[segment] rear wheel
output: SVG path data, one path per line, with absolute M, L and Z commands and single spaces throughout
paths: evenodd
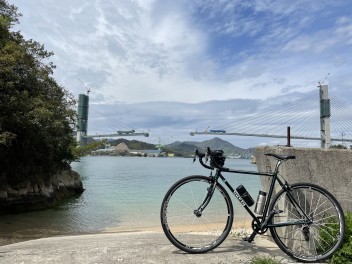
M 161 222 L 164 233 L 173 245 L 182 250 L 191 253 L 203 253 L 212 250 L 221 244 L 225 239 L 231 230 L 233 219 L 233 208 L 231 200 L 227 192 L 220 184 L 216 183 L 214 192 L 209 202 L 206 206 L 203 211 L 198 210 L 205 200 L 210 189 L 214 186 L 214 182 L 210 177 L 198 176 L 189 176 L 175 183 L 169 190 L 164 197 L 161 208 Z
M 311 219 L 311 223 L 302 225 L 294 225 L 270 228 L 271 233 L 274 240 L 281 249 L 290 256 L 300 261 L 309 262 L 321 261 L 330 257 L 340 246 L 343 240 L 345 224 L 343 211 L 340 205 L 333 195 L 323 188 L 314 184 L 306 183 L 292 184 L 290 192 L 291 198 L 286 191 L 282 190 L 276 195 L 271 204 L 270 211 L 277 210 L 281 212 L 274 215 L 270 223 L 276 223 L 289 222 L 306 219 L 304 213 Z

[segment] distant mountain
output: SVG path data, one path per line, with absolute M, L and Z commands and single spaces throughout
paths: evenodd
M 219 138 L 215 138 L 201 142 L 188 141 L 182 142 L 177 141 L 171 144 L 165 145 L 166 149 L 183 155 L 184 156 L 188 156 L 193 155 L 195 149 L 200 149 L 198 150 L 204 151 L 209 146 L 212 150 L 220 149 L 224 151 L 225 156 L 229 157 L 233 156 L 234 157 L 250 158 L 254 152 L 254 148 L 247 149 L 243 149 L 233 145 L 226 141 Z
M 120 139 L 109 141 L 110 145 L 112 146 L 116 146 L 121 143 L 125 143 L 131 151 L 132 150 L 140 150 L 153 149 L 157 149 L 156 145 L 136 140 L 131 140 L 131 141 L 126 139 L 120 138 Z
M 185 141 L 183 142 L 177 141 L 173 143 L 166 145 L 162 147 L 162 151 L 169 153 L 173 153 L 177 156 L 189 157 L 194 155 L 195 148 L 203 152 L 204 152 L 207 147 L 209 147 L 213 150 L 218 150 L 220 149 L 224 151 L 225 156 L 229 158 L 233 157 L 240 158 L 251 158 L 254 152 L 254 148 L 244 149 L 237 147 L 226 141 L 215 137 L 215 138 L 201 142 L 189 141 Z M 109 140 L 108 143 L 112 146 L 116 146 L 121 143 L 125 143 L 130 150 L 145 150 L 158 149 L 157 145 L 152 144 L 136 140 L 129 140 L 120 138 L 115 140 Z
M 188 142 L 180 142 L 178 141 L 171 144 L 165 145 L 164 148 L 165 151 L 174 153 L 178 156 L 181 156 L 188 157 L 193 155 L 195 150 L 195 149 L 199 148 L 197 146 Z

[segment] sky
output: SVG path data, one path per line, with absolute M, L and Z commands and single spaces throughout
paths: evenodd
M 211 136 L 189 136 L 190 131 L 229 128 L 235 133 L 237 118 L 255 115 L 278 104 L 283 105 L 298 102 L 313 95 L 319 100 L 317 86 L 319 82 L 329 85 L 329 93 L 350 102 L 352 98 L 352 15 L 352 6 L 349 1 L 335 0 L 305 1 L 247 0 L 88 0 L 84 1 L 72 0 L 8 0 L 9 4 L 14 4 L 23 15 L 15 29 L 20 30 L 25 39 L 33 39 L 43 44 L 48 51 L 53 51 L 54 55 L 50 60 L 57 66 L 53 77 L 76 97 L 90 88 L 90 101 L 88 133 L 94 134 L 133 129 L 139 132 L 150 132 L 150 138 L 139 137 L 134 139 L 150 142 L 167 144 L 176 141 L 200 141 L 212 138 Z M 227 141 L 244 148 L 268 144 L 282 144 L 281 139 L 232 136 L 221 136 Z M 308 145 L 317 143 L 299 141 L 298 145 Z M 351 111 L 346 118 L 352 120 Z

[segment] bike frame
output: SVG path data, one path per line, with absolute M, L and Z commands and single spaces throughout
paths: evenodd
M 239 170 L 235 170 L 227 168 L 216 168 L 216 172 L 214 176 L 210 176 L 214 178 L 214 186 L 209 190 L 206 198 L 202 204 L 197 211 L 203 211 L 207 205 L 210 201 L 214 190 L 219 178 L 221 179 L 238 200 L 240 203 L 251 216 L 256 223 L 257 223 L 260 230 L 264 230 L 268 228 L 287 226 L 294 225 L 309 225 L 312 221 L 308 215 L 304 212 L 290 192 L 290 187 L 287 181 L 283 182 L 278 177 L 279 168 L 283 160 L 278 160 L 276 164 L 275 169 L 273 173 L 267 173 L 251 171 Z M 247 205 L 238 193 L 230 184 L 221 173 L 222 172 L 232 173 L 239 174 L 245 174 L 261 176 L 272 177 L 272 178 L 266 201 L 264 207 L 263 214 L 259 217 L 263 219 L 261 221 Z M 304 219 L 295 221 L 291 221 L 276 223 L 268 224 L 271 218 L 278 212 L 273 211 L 268 213 L 271 200 L 276 182 L 278 182 L 282 189 L 285 191 L 292 203 Z M 213 169 L 213 168 L 204 164 L 201 158 L 199 160 L 204 167 L 209 169 Z

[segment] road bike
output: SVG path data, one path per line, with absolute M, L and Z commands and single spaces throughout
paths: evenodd
M 227 191 L 220 183 L 220 178 L 253 219 L 251 225 L 253 232 L 246 240 L 252 242 L 257 234 L 262 235 L 269 230 L 274 241 L 283 252 L 295 259 L 305 262 L 315 262 L 327 259 L 339 248 L 343 241 L 345 228 L 344 213 L 339 203 L 333 195 L 325 189 L 317 185 L 309 183 L 299 183 L 289 184 L 279 173 L 279 167 L 285 161 L 296 158 L 292 155 L 280 155 L 269 153 L 265 155 L 275 158 L 277 161 L 274 172 L 261 172 L 238 170 L 224 167 L 226 157 L 222 150 L 212 150 L 208 147 L 204 154 L 196 149 L 194 160 L 198 157 L 200 164 L 211 171 L 215 170 L 215 174 L 210 173 L 210 176 L 195 175 L 186 177 L 176 182 L 167 192 L 162 202 L 160 215 L 162 228 L 166 236 L 173 245 L 182 250 L 189 253 L 204 253 L 216 248 L 224 241 L 231 231 L 234 217 L 234 211 L 231 199 Z M 260 190 L 254 211 L 249 208 L 256 203 L 242 185 L 234 189 L 224 177 L 223 172 L 230 173 L 247 174 L 271 177 L 271 183 L 267 193 Z M 274 189 L 278 182 L 281 188 L 274 197 Z M 210 165 L 206 164 L 210 158 Z

